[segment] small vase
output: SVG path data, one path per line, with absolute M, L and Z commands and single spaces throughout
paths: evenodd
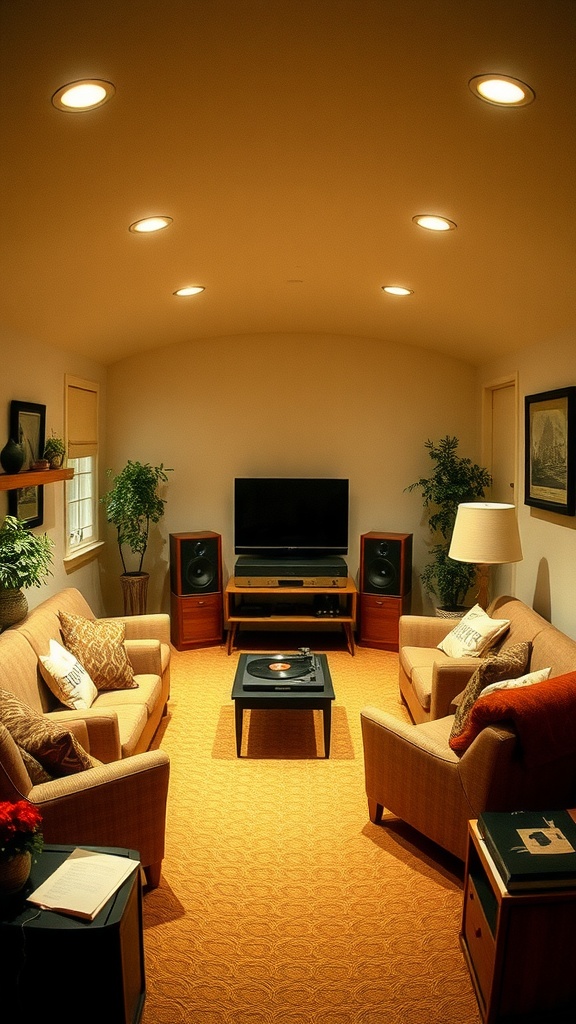
M 25 453 L 23 447 L 11 438 L 0 452 L 0 463 L 6 474 L 17 474 L 21 469 L 25 460 Z
M 4 628 L 15 624 L 21 621 L 26 617 L 28 610 L 28 603 L 25 595 L 21 589 L 15 588 L 0 588 L 0 628 Z
M 10 896 L 20 891 L 26 883 L 30 875 L 31 867 L 31 853 L 28 851 L 16 854 L 8 860 L 0 860 L 0 896 Z

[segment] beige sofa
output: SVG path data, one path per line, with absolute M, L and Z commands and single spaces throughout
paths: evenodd
M 66 589 L 38 606 L 20 625 L 10 628 L 0 636 L 0 696 L 7 690 L 49 723 L 65 727 L 97 763 L 86 770 L 33 783 L 20 749 L 5 725 L 0 722 L 0 800 L 15 801 L 24 798 L 36 804 L 42 815 L 42 831 L 46 842 L 77 845 L 115 846 L 138 850 L 150 888 L 158 885 L 164 852 L 166 807 L 169 777 L 169 758 L 159 750 L 147 750 L 166 711 L 169 696 L 170 674 L 169 617 L 165 614 L 125 617 L 126 647 L 137 688 L 100 692 L 90 709 L 68 710 L 60 706 L 42 678 L 38 668 L 38 655 L 48 653 L 50 637 L 61 643 L 59 611 L 94 620 L 92 611 L 77 589 Z
M 482 699 L 489 704 L 484 725 L 463 753 L 456 753 L 449 744 L 454 717 L 445 710 L 479 664 L 479 659 L 466 659 L 454 668 L 432 646 L 433 639 L 441 639 L 441 620 L 409 621 L 403 623 L 403 638 L 420 639 L 426 646 L 411 648 L 400 671 L 401 691 L 419 724 L 409 724 L 375 707 L 364 707 L 361 712 L 366 790 L 370 820 L 380 824 L 386 809 L 456 856 L 465 859 L 468 821 L 484 811 L 570 807 L 576 803 L 576 643 L 517 599 L 502 596 L 489 609 L 494 617 L 511 619 L 511 628 L 501 647 L 529 640 L 532 645 L 530 670 L 552 667 L 550 681 Z M 420 667 L 427 665 L 432 689 L 429 714 L 416 699 L 406 668 L 412 663 L 412 677 L 420 650 Z M 535 742 L 528 749 L 514 717 L 521 708 L 522 689 L 532 691 L 531 714 L 524 712 L 523 727 L 528 723 Z M 507 700 L 505 712 L 489 718 L 495 704 Z
M 48 599 L 31 612 L 23 622 L 0 635 L 0 687 L 9 690 L 30 707 L 63 722 L 80 717 L 92 724 L 90 754 L 107 763 L 147 750 L 167 708 L 170 685 L 170 632 L 169 615 L 153 614 L 122 617 L 116 620 L 124 622 L 126 637 L 125 646 L 134 671 L 137 689 L 101 691 L 90 709 L 81 712 L 64 710 L 43 680 L 38 667 L 38 656 L 48 654 L 50 638 L 62 643 L 58 612 L 63 612 L 91 619 L 95 617 L 87 602 L 77 589 L 68 588 Z
M 454 628 L 455 620 L 426 616 L 406 615 L 399 619 L 399 681 L 400 695 L 416 724 L 442 718 L 451 712 L 453 699 L 463 690 L 479 663 L 479 659 L 472 657 L 452 658 L 438 649 L 437 644 Z M 510 630 L 504 635 L 499 650 L 526 640 L 532 641 L 532 648 L 529 671 L 551 667 L 551 675 L 558 675 L 576 668 L 576 642 L 566 636 L 520 600 L 506 595 L 495 599 L 486 611 L 493 618 L 510 620 Z

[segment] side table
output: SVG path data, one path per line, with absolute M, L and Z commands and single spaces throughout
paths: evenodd
M 141 1018 L 145 996 L 145 975 L 142 918 L 142 893 L 139 869 L 131 874 L 92 921 L 41 909 L 26 901 L 26 897 L 53 873 L 75 847 L 47 845 L 34 863 L 29 881 L 20 894 L 0 900 L 0 977 L 4 1003 L 13 1007 L 14 1020 L 30 1020 L 47 1014 L 49 1008 L 61 1019 L 79 1019 L 88 1024 L 138 1024 Z M 102 852 L 139 860 L 137 851 L 115 848 L 85 847 Z
M 484 1024 L 520 1024 L 520 1022 L 570 1024 L 576 1019 L 576 976 L 574 970 L 573 936 L 576 923 L 576 888 L 531 890 L 512 893 L 508 891 L 478 831 L 477 820 L 469 822 L 468 846 L 460 943 L 469 969 Z

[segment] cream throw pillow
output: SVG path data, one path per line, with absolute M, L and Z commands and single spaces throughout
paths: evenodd
M 551 668 L 544 669 L 535 671 L 524 675 L 516 679 L 509 679 L 494 683 L 487 686 L 481 691 L 481 697 L 495 691 L 506 689 L 514 689 L 520 687 L 534 684 L 549 679 Z
M 50 639 L 48 655 L 39 656 L 41 674 L 51 691 L 64 706 L 75 710 L 90 708 L 98 694 L 97 688 L 86 670 L 72 653 L 60 645 L 57 641 Z
M 449 634 L 438 644 L 438 648 L 451 657 L 459 657 L 466 656 L 479 657 L 497 642 L 509 628 L 510 620 L 504 619 L 491 619 L 483 609 L 477 604 L 463 617 Z

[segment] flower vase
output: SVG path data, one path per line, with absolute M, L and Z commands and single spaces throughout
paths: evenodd
M 11 438 L 0 452 L 0 463 L 6 474 L 17 474 L 21 469 L 25 460 L 25 453 L 23 447 Z
M 0 860 L 0 897 L 13 895 L 21 890 L 25 885 L 30 875 L 31 867 L 31 853 L 28 851 L 16 854 L 7 860 Z

